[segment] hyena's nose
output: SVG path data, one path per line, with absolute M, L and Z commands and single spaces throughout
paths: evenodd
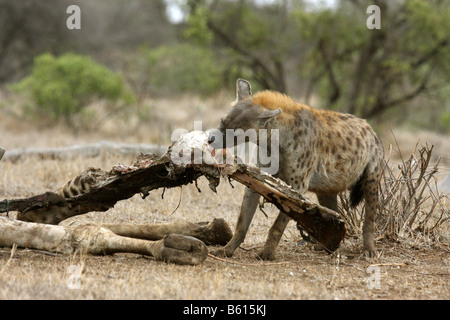
M 207 142 L 213 147 L 218 149 L 222 149 L 223 147 L 223 135 L 221 131 L 217 129 L 213 129 L 208 132 L 208 138 Z

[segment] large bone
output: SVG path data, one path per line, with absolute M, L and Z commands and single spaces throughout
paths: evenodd
M 232 232 L 228 225 L 224 219 L 215 219 L 211 222 L 205 222 L 195 223 L 184 221 L 175 221 L 167 223 L 157 224 L 101 224 L 102 227 L 106 227 L 117 235 L 139 239 L 153 240 L 159 240 L 170 234 L 176 234 L 194 237 L 202 241 L 207 245 L 225 245 L 232 237 Z
M 11 247 L 15 244 L 19 247 L 69 254 L 79 251 L 95 255 L 104 254 L 110 254 L 122 252 L 140 254 L 154 257 L 158 261 L 187 265 L 199 265 L 206 259 L 208 253 L 205 244 L 201 241 L 193 237 L 168 233 L 163 239 L 156 241 L 150 241 L 125 237 L 117 235 L 108 228 L 92 224 L 85 224 L 70 226 L 59 226 L 35 223 L 30 223 L 14 220 L 4 217 L 0 217 L 0 247 Z

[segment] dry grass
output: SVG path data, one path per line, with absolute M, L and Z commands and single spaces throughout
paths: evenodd
M 393 240 L 378 232 L 376 245 L 380 256 L 372 262 L 358 256 L 362 238 L 358 231 L 347 238 L 337 253 L 331 255 L 313 250 L 311 245 L 296 245 L 301 238 L 294 223 L 290 223 L 282 239 L 275 262 L 264 262 L 256 260 L 255 253 L 264 245 L 266 234 L 278 212 L 268 204 L 264 209 L 269 218 L 257 211 L 244 244 L 227 262 L 209 258 L 200 266 L 181 266 L 166 264 L 134 254 L 118 254 L 111 256 L 56 255 L 24 249 L 0 248 L 0 299 L 450 299 L 449 280 L 450 274 L 448 221 L 440 224 L 441 239 L 431 238 L 426 234 L 411 236 L 406 234 Z M 13 117 L 0 119 L 0 145 L 9 149 L 31 146 L 51 147 L 94 142 L 100 140 L 155 143 L 159 140 L 168 143 L 158 136 L 169 134 L 169 128 L 182 127 L 192 130 L 193 119 L 202 119 L 202 114 L 208 113 L 208 123 L 204 129 L 214 126 L 225 110 L 217 107 L 212 114 L 201 108 L 188 108 L 188 100 L 175 102 L 165 101 L 149 102 L 155 112 L 150 116 L 128 120 L 133 123 L 127 127 L 122 120 L 109 118 L 99 130 L 75 134 L 64 126 L 48 127 L 39 124 L 21 121 Z M 223 180 L 216 195 L 209 189 L 207 182 L 202 177 L 199 182 L 200 194 L 194 185 L 165 191 L 163 200 L 161 191 L 153 192 L 144 200 L 137 196 L 119 203 L 112 209 L 103 213 L 91 213 L 71 219 L 103 222 L 154 223 L 183 219 L 194 221 L 205 221 L 221 216 L 234 228 L 244 188 L 234 181 L 234 188 Z M 98 158 L 67 161 L 26 159 L 15 163 L 0 162 L 0 199 L 28 196 L 57 188 L 88 167 L 110 168 L 117 163 L 129 163 L 135 158 L 121 156 L 113 157 L 104 155 Z M 180 115 L 174 107 L 178 103 L 182 105 L 183 117 L 176 116 L 174 122 L 169 125 L 167 109 L 174 110 L 171 114 Z M 167 128 L 158 133 L 153 126 L 156 122 L 158 128 Z M 379 275 L 379 283 L 370 282 Z M 181 198 L 181 206 L 173 213 Z M 78 284 L 77 271 L 81 272 Z M 368 273 L 374 268 L 377 273 Z M 146 125 L 142 119 L 149 120 Z

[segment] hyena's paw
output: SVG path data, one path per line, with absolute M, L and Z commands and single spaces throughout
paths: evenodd
M 372 259 L 377 257 L 377 251 L 376 251 L 372 234 L 363 234 L 363 238 L 362 255 L 367 258 Z
M 374 246 L 370 246 L 372 247 L 364 247 L 362 253 L 362 255 L 366 258 L 370 259 L 374 259 L 378 257 L 378 256 L 377 252 Z
M 227 250 L 226 246 L 222 247 L 216 248 L 210 250 L 210 254 L 211 254 L 214 256 L 224 258 L 228 257 L 232 257 L 233 253 L 235 252 L 228 250 Z
M 264 249 L 258 253 L 257 256 L 260 259 L 266 261 L 272 261 L 276 260 L 276 254 L 275 250 L 268 250 Z

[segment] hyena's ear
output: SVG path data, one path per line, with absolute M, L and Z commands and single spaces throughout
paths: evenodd
M 268 120 L 277 116 L 281 114 L 282 112 L 281 108 L 277 108 L 279 109 L 271 110 L 264 110 L 258 117 L 259 119 L 264 120 Z
M 251 89 L 251 84 L 247 81 L 243 79 L 238 79 L 236 84 L 237 98 L 238 101 L 251 99 L 252 94 Z

